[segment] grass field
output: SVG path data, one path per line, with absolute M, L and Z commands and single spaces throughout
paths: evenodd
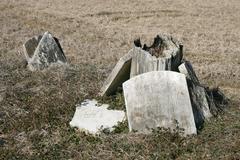
M 144 0 L 87 0 L 0 0 L 0 7 L 0 138 L 0 159 L 236 159 L 240 159 L 240 12 L 240 0 Z M 122 95 L 102 99 L 96 96 L 104 80 L 121 56 L 127 53 L 133 45 L 133 40 L 139 37 L 149 45 L 157 33 L 168 33 L 180 40 L 184 46 L 184 57 L 191 61 L 196 72 L 202 82 L 210 86 L 219 86 L 231 101 L 228 109 L 222 114 L 206 123 L 203 130 L 196 136 L 184 138 L 180 137 L 176 134 L 170 134 L 166 131 L 156 130 L 150 135 L 128 133 L 126 123 L 121 124 L 114 133 L 109 134 L 105 133 L 97 137 L 90 136 L 69 127 L 69 123 L 75 111 L 75 104 L 79 103 L 86 98 L 97 98 L 112 105 L 112 108 L 123 109 L 124 103 Z M 58 37 L 68 60 L 70 66 L 54 67 L 42 72 L 31 72 L 25 68 L 25 59 L 22 53 L 22 44 L 32 36 L 44 33 L 45 31 L 49 31 Z

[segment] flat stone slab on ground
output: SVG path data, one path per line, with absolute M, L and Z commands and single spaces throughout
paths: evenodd
M 151 129 L 155 129 L 158 127 L 171 128 L 169 129 L 183 128 L 186 135 L 191 134 L 196 134 L 197 132 L 195 124 L 194 119 L 193 113 L 186 81 L 185 75 L 180 73 L 169 71 L 154 71 L 145 73 L 132 78 L 123 84 L 123 88 L 129 126 L 130 131 L 136 130 L 141 133 L 147 133 L 151 132 Z
M 96 100 L 86 100 L 79 106 L 77 106 L 76 111 L 72 120 L 70 123 L 71 128 L 72 127 L 76 127 L 83 131 L 85 131 L 92 134 L 97 134 L 101 132 L 101 130 L 102 130 L 106 128 L 110 130 L 111 131 L 115 130 L 112 128 L 118 124 L 118 122 L 121 122 L 125 120 L 125 113 L 124 111 L 116 110 L 107 110 L 108 106 L 107 104 L 99 105 Z

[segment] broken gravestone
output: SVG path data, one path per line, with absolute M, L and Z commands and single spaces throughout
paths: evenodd
M 135 45 L 139 47 L 135 49 L 132 59 L 131 68 L 131 73 L 130 77 L 133 77 L 138 75 L 144 73 L 152 71 L 157 71 L 166 70 L 177 71 L 182 59 L 183 54 L 182 53 L 182 48 L 183 46 L 176 40 L 171 37 L 172 36 L 162 34 L 161 36 L 157 35 L 154 39 L 154 40 L 153 44 L 149 47 L 145 44 L 144 43 L 143 49 L 141 44 L 140 39 L 134 41 Z
M 168 35 L 163 35 L 155 37 L 153 44 L 149 47 L 145 44 L 142 49 L 141 43 L 139 39 L 134 42 L 135 46 L 124 56 L 120 59 L 108 77 L 101 89 L 101 96 L 107 96 L 112 94 L 116 91 L 118 87 L 121 87 L 122 83 L 130 78 L 147 72 L 154 71 L 167 70 L 171 70 L 176 71 L 181 63 L 182 57 L 182 46 L 179 42 Z
M 34 37 L 28 40 L 23 46 L 24 54 L 28 63 L 28 65 L 29 69 L 33 71 L 37 70 L 41 70 L 48 67 L 52 64 L 54 63 L 63 64 L 67 62 L 66 58 L 59 42 L 57 38 L 53 37 L 49 32 L 45 32 L 44 34 L 37 37 Z
M 135 130 L 141 133 L 148 133 L 157 128 L 160 127 L 175 129 L 181 128 L 184 129 L 184 134 L 196 134 L 196 128 L 189 95 L 186 80 L 184 75 L 180 73 L 169 71 L 154 71 L 145 73 L 130 79 L 123 84 L 123 88 L 128 119 L 129 127 L 129 131 Z
M 76 127 L 81 130 L 91 134 L 98 134 L 104 129 L 108 129 L 112 132 L 114 130 L 114 126 L 118 125 L 118 122 L 123 122 L 125 119 L 125 113 L 124 111 L 116 110 L 108 110 L 108 105 L 106 104 L 99 105 L 96 100 L 85 100 L 80 106 L 78 105 L 76 109 L 76 111 L 72 120 L 70 123 L 71 128 L 72 127 Z
M 195 122 L 197 129 L 202 128 L 204 121 L 209 119 L 212 115 L 216 115 L 220 112 L 226 107 L 228 103 L 228 99 L 224 95 L 218 88 L 214 89 L 211 89 L 202 85 L 199 81 L 192 67 L 190 62 L 183 60 L 183 47 L 178 41 L 167 35 L 155 36 L 153 44 L 149 47 L 145 44 L 142 46 L 140 39 L 134 41 L 135 46 L 123 57 L 119 61 L 112 71 L 101 89 L 100 95 L 105 96 L 111 95 L 117 92 L 118 87 L 122 87 L 122 84 L 127 80 L 149 72 L 156 71 L 173 71 L 177 73 L 183 73 L 187 81 L 187 85 L 190 98 L 191 102 L 192 110 Z M 152 83 L 153 78 L 149 78 L 149 82 L 147 83 Z M 150 93 L 149 91 L 149 95 L 145 94 L 143 95 L 150 96 L 156 93 Z M 146 105 L 150 104 L 151 102 L 150 100 Z M 142 97 L 141 93 L 137 94 Z M 125 95 L 129 93 L 124 93 Z
M 202 86 L 201 85 L 196 75 L 190 62 L 186 61 L 185 62 L 181 64 L 178 68 L 180 73 L 182 73 L 186 76 L 188 87 L 189 93 L 191 98 L 191 102 L 193 110 L 193 113 L 195 118 L 195 122 L 198 128 L 201 128 L 203 124 L 204 121 L 209 119 L 212 115 L 210 112 L 210 110 L 207 99 L 207 95 L 204 87 Z
M 124 82 L 130 78 L 130 72 L 132 56 L 134 52 L 131 49 L 131 51 L 121 58 L 120 59 L 113 69 L 111 73 L 108 77 L 104 83 L 103 87 L 101 89 L 101 95 L 110 95 L 116 92 L 117 88 Z

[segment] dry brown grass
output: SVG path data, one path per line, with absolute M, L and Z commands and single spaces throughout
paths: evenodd
M 240 9 L 240 2 L 236 0 L 204 0 L 200 1 L 188 0 L 166 0 L 162 1 L 152 0 L 119 1 L 93 0 L 84 1 L 76 0 L 20 0 L 0 0 L 0 7 L 0 126 L 0 159 L 133 159 L 240 159 L 240 153 L 240 72 Z M 202 82 L 211 85 L 219 85 L 231 100 L 231 105 L 224 115 L 212 119 L 196 137 L 182 138 L 176 135 L 156 131 L 151 135 L 146 136 L 125 133 L 124 127 L 118 133 L 96 137 L 88 136 L 71 129 L 68 124 L 75 110 L 75 104 L 86 98 L 96 97 L 99 89 L 105 78 L 120 57 L 126 53 L 133 44 L 133 40 L 139 37 L 149 44 L 157 33 L 170 33 L 184 44 L 185 58 L 191 61 Z M 49 31 L 59 38 L 70 64 L 70 67 L 54 67 L 43 72 L 32 73 L 24 68 L 24 57 L 18 52 L 26 39 L 44 32 Z M 118 108 L 123 108 L 123 100 L 119 94 L 116 100 L 114 96 L 103 100 Z

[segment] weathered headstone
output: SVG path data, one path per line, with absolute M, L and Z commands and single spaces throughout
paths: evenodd
M 130 76 L 131 78 L 137 75 L 148 72 L 153 71 L 157 71 L 158 69 L 158 59 L 154 56 L 153 56 L 146 51 L 145 51 L 138 47 L 134 47 L 132 50 L 133 54 L 131 64 L 131 69 Z
M 139 47 L 135 47 L 134 49 L 134 53 L 132 58 L 131 69 L 131 77 L 133 77 L 137 75 L 151 71 L 159 71 L 164 70 L 177 71 L 178 67 L 181 63 L 182 57 L 182 46 L 178 41 L 173 39 L 171 36 L 162 34 L 162 35 L 155 37 L 154 40 L 153 44 L 149 47 L 148 48 L 145 44 L 143 48 L 140 47 L 142 46 L 140 41 L 139 39 L 138 44 L 135 43 L 136 46 L 141 46 Z
M 54 63 L 63 64 L 67 62 L 66 58 L 60 45 L 56 37 L 55 39 L 49 32 L 45 32 L 43 36 L 41 36 L 35 37 L 29 40 L 23 45 L 24 51 L 28 64 L 29 69 L 33 71 L 36 70 L 41 70 L 50 66 L 50 64 Z
M 201 128 L 205 120 L 207 119 L 207 120 L 212 116 L 210 111 L 207 99 L 205 88 L 201 86 L 199 81 L 196 75 L 190 62 L 186 61 L 183 63 L 178 67 L 180 72 L 181 73 L 185 74 L 185 75 L 187 79 L 188 88 L 191 100 L 192 107 L 193 109 L 194 117 L 197 128 Z
M 120 59 L 108 77 L 103 86 L 100 94 L 101 96 L 108 95 L 115 93 L 118 87 L 122 85 L 122 83 L 131 78 L 140 74 L 152 71 L 170 70 L 177 71 L 182 59 L 182 45 L 178 41 L 174 40 L 170 35 L 163 35 L 155 37 L 154 41 L 151 47 L 147 47 L 145 44 L 143 48 L 140 47 L 142 46 L 140 40 L 136 43 L 134 47 L 124 56 Z
M 214 89 L 211 89 L 202 85 L 196 75 L 190 62 L 183 60 L 183 46 L 177 41 L 170 36 L 166 35 L 159 35 L 154 38 L 153 44 L 149 47 L 145 44 L 142 46 L 140 39 L 134 41 L 135 46 L 130 51 L 130 52 L 119 61 L 104 84 L 101 91 L 101 95 L 110 95 L 116 93 L 118 87 L 124 84 L 123 86 L 125 101 L 127 107 L 129 124 L 130 130 L 139 130 L 142 132 L 147 132 L 151 128 L 155 128 L 159 126 L 174 128 L 173 121 L 174 118 L 182 124 L 181 127 L 186 129 L 186 134 L 196 133 L 196 128 L 201 129 L 205 120 L 209 120 L 212 115 L 216 115 L 224 109 L 228 103 L 228 99 L 224 95 L 218 88 Z M 157 71 L 175 71 L 168 74 L 172 74 L 172 80 L 166 75 L 163 73 L 158 77 L 153 77 L 154 73 L 157 74 Z M 181 99 L 177 99 L 179 91 L 181 91 L 181 87 L 178 86 L 185 86 L 184 93 L 188 92 L 188 97 L 185 96 Z M 179 82 L 173 80 L 180 76 L 177 75 L 185 76 L 184 80 L 179 78 Z M 191 103 L 187 105 L 184 103 L 187 103 L 186 99 L 188 99 Z M 184 116 L 189 118 L 184 120 L 182 119 Z M 183 108 L 182 113 L 178 112 Z M 161 106 L 159 111 L 157 106 Z M 168 86 L 170 82 L 172 86 Z M 192 121 L 192 117 L 194 117 L 194 121 Z M 193 126 L 192 122 L 196 122 Z M 177 109 L 177 102 L 179 107 Z
M 122 85 L 122 83 L 129 79 L 130 77 L 131 62 L 133 54 L 134 53 L 133 50 L 130 50 L 126 55 L 121 58 L 120 59 L 104 83 L 102 88 L 101 89 L 101 96 L 108 95 L 115 93 L 118 87 Z
M 108 129 L 113 132 L 114 128 L 113 127 L 117 125 L 119 121 L 120 122 L 121 122 L 125 120 L 125 113 L 124 111 L 116 110 L 108 110 L 108 105 L 104 104 L 103 105 L 99 105 L 96 100 L 86 100 L 79 106 L 77 106 L 76 111 L 72 120 L 69 124 L 73 127 L 76 127 L 83 131 L 85 131 L 92 134 L 96 134 L 100 133 L 103 129 Z
M 173 129 L 179 128 L 183 128 L 185 134 L 196 134 L 196 128 L 194 120 L 193 113 L 188 90 L 185 75 L 176 72 L 168 71 L 153 71 L 151 72 L 145 73 L 134 77 L 127 81 L 123 84 L 123 88 L 128 119 L 129 127 L 130 131 L 136 130 L 142 133 L 147 133 L 151 132 L 151 129 L 155 129 L 158 127 L 163 127 Z

